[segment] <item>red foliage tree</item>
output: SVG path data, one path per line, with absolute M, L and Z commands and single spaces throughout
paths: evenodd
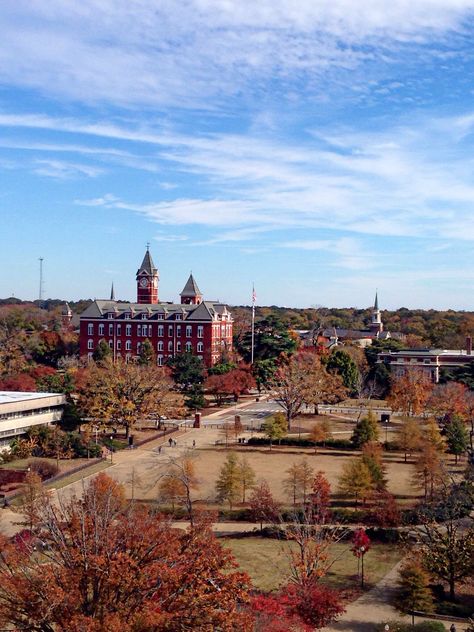
M 0 537 L 0 625 L 18 630 L 69 632 L 109 632 L 114 629 L 123 632 L 169 632 L 216 629 L 249 632 L 252 628 L 251 617 L 240 610 L 240 605 L 248 601 L 249 578 L 244 574 L 233 570 L 236 564 L 230 552 L 223 549 L 211 531 L 208 519 L 204 516 L 195 521 L 194 529 L 184 532 L 173 529 L 167 521 L 150 513 L 148 508 L 125 502 L 123 487 L 100 473 L 86 490 L 82 498 L 61 499 L 58 506 L 45 496 L 38 512 L 37 527 L 40 539 L 45 543 L 45 554 L 39 558 L 27 543 L 21 548 Z
M 259 485 L 253 489 L 252 493 L 249 499 L 249 503 L 252 520 L 260 523 L 260 529 L 262 530 L 264 521 L 269 522 L 273 522 L 277 520 L 279 515 L 280 509 L 279 505 L 274 498 L 266 481 L 261 481 Z
M 364 558 L 369 549 L 371 545 L 371 541 L 364 528 L 359 528 L 361 529 L 356 530 L 353 537 L 353 545 L 351 549 L 353 553 L 357 558 L 361 568 L 360 572 L 361 580 L 361 587 L 364 588 Z
M 315 521 L 321 524 L 328 521 L 329 515 L 330 496 L 331 490 L 330 485 L 326 477 L 322 471 L 318 471 L 314 478 L 312 486 L 312 491 L 310 495 L 310 500 L 311 508 Z
M 36 391 L 36 382 L 34 378 L 30 375 L 26 373 L 21 373 L 7 377 L 0 381 L 0 390 L 9 391 L 32 392 Z

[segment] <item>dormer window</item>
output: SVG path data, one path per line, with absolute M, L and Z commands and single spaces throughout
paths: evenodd
M 144 313 L 141 314 L 141 318 L 142 320 L 146 320 L 148 315 L 145 311 Z
M 124 315 L 124 318 L 127 320 L 131 319 L 130 318 L 130 312 L 126 312 Z
M 177 315 L 176 313 L 176 320 L 182 320 L 182 314 L 178 313 Z
M 109 320 L 114 318 L 114 313 L 110 312 L 109 312 L 107 316 Z
M 164 314 L 162 313 L 158 313 L 158 320 L 163 320 L 164 318 Z

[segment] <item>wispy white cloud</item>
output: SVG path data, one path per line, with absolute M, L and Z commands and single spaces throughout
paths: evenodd
M 38 175 L 61 179 L 66 179 L 85 176 L 88 177 L 96 177 L 105 173 L 104 169 L 86 164 L 81 164 L 58 160 L 42 160 L 38 159 L 34 161 L 33 172 Z

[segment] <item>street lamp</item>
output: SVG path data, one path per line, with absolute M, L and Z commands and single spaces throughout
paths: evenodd
M 361 560 L 361 588 L 364 588 L 364 556 L 366 551 L 366 547 L 362 545 L 359 549 Z
M 390 630 L 390 628 L 388 624 L 387 623 L 384 627 L 384 631 L 387 632 L 391 631 Z

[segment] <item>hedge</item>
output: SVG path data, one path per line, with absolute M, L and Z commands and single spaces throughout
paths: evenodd
M 445 626 L 440 621 L 425 621 L 417 623 L 413 626 L 409 623 L 403 623 L 395 621 L 389 621 L 388 623 L 390 632 L 446 632 Z M 381 623 L 375 628 L 376 632 L 384 632 L 386 623 Z
M 354 447 L 350 440 L 346 439 L 329 439 L 323 442 L 315 442 L 309 439 L 305 439 L 296 437 L 285 437 L 272 445 L 276 446 L 308 447 L 323 447 L 333 449 L 354 450 Z M 266 446 L 271 444 L 268 438 L 256 437 L 250 437 L 245 445 L 261 446 L 265 445 Z

